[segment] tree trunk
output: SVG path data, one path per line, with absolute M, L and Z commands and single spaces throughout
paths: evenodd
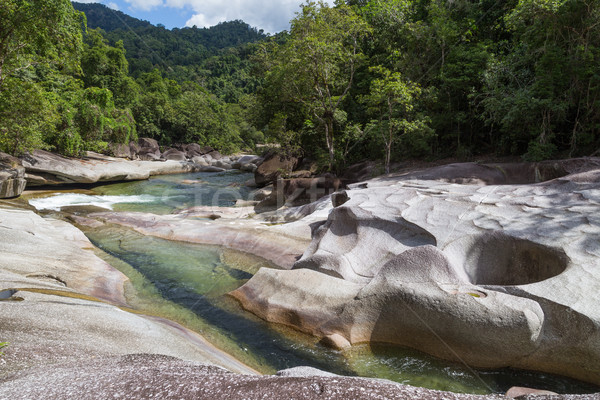
M 335 160 L 334 144 L 333 139 L 333 120 L 330 118 L 325 118 L 325 128 L 326 138 L 329 155 L 329 170 L 332 171 Z

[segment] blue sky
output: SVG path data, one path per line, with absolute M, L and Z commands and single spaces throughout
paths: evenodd
M 75 0 L 84 3 L 101 3 L 137 18 L 149 21 L 155 25 L 161 23 L 168 28 L 189 26 L 208 27 L 213 26 L 221 22 L 240 19 L 254 27 L 265 30 L 265 32 L 274 33 L 289 29 L 289 22 L 300 8 L 301 0 Z

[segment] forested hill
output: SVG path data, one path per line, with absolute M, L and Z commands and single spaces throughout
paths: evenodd
M 123 41 L 131 75 L 136 78 L 143 74 L 157 68 L 167 77 L 180 82 L 189 81 L 197 82 L 231 103 L 237 100 L 238 88 L 253 85 L 246 73 L 248 66 L 246 62 L 248 51 L 248 44 L 258 42 L 266 37 L 262 30 L 250 27 L 247 23 L 239 20 L 221 23 L 210 28 L 199 28 L 195 27 L 169 30 L 132 17 L 97 3 L 86 4 L 73 2 L 74 8 L 86 14 L 88 29 L 101 28 L 104 36 L 112 46 L 119 41 Z

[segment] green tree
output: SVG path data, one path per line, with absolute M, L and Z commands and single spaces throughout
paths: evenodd
M 7 78 L 3 86 L 4 90 L 0 91 L 0 151 L 16 155 L 38 148 L 46 148 L 43 138 L 53 130 L 58 119 L 56 111 L 47 98 L 42 88 L 37 84 L 12 78 Z
M 329 159 L 329 168 L 332 169 L 335 163 L 335 138 L 336 114 L 347 97 L 354 82 L 355 74 L 364 57 L 361 51 L 361 41 L 369 33 L 369 26 L 348 6 L 339 4 L 334 7 L 328 7 L 323 3 L 310 1 L 302 6 L 302 12 L 293 20 L 289 39 L 283 45 L 278 47 L 271 62 L 271 68 L 267 75 L 268 84 L 275 85 L 286 101 L 301 103 L 311 114 L 311 118 L 315 118 L 324 133 Z
M 6 79 L 17 72 L 38 64 L 53 64 L 57 67 L 72 71 L 77 71 L 79 67 L 79 57 L 82 47 L 81 27 L 85 20 L 83 13 L 77 12 L 68 0 L 3 0 L 0 7 L 0 91 L 3 91 Z
M 374 130 L 380 132 L 385 146 L 385 172 L 389 174 L 392 148 L 398 134 L 408 134 L 419 131 L 429 131 L 427 124 L 427 119 L 415 117 L 415 107 L 417 100 L 421 93 L 421 89 L 418 85 L 408 81 L 398 72 L 393 72 L 383 67 L 379 66 L 370 69 L 380 76 L 372 81 L 370 93 L 362 100 L 368 105 L 370 112 L 378 118 L 373 122 Z

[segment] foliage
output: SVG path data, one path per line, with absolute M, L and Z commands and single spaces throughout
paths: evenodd
M 0 91 L 5 91 L 4 84 L 7 78 L 19 71 L 25 70 L 36 64 L 53 64 L 57 67 L 74 71 L 78 70 L 78 55 L 82 48 L 80 32 L 84 14 L 75 11 L 68 0 L 4 0 L 0 6 L 0 72 Z
M 88 31 L 85 17 L 66 0 L 4 0 L 0 6 L 0 150 L 17 154 L 39 147 L 55 150 L 68 155 L 79 155 L 88 150 L 104 150 L 109 142 L 126 143 L 140 135 L 156 138 L 164 145 L 193 141 L 225 151 L 253 150 L 259 142 L 282 144 L 284 153 L 302 153 L 332 170 L 366 158 L 382 158 L 387 169 L 396 160 L 408 157 L 471 157 L 482 153 L 515 154 L 531 160 L 598 153 L 600 138 L 600 3 L 595 0 L 452 0 L 337 0 L 331 5 L 310 0 L 302 5 L 289 30 L 270 37 L 238 20 L 205 29 L 196 27 L 170 30 L 134 19 L 99 4 L 74 4 L 87 13 Z
M 38 85 L 32 82 L 24 82 L 13 78 L 9 78 L 4 81 L 3 89 L 0 93 L 0 151 L 12 154 L 19 155 L 36 148 L 46 148 L 43 137 L 53 129 L 57 116 L 55 109 L 45 96 L 43 89 Z
M 6 342 L 0 342 L 0 350 L 4 348 L 9 345 L 8 344 L 7 342 Z M 0 351 L 0 356 L 4 355 L 3 354 L 3 353 L 4 352 Z

